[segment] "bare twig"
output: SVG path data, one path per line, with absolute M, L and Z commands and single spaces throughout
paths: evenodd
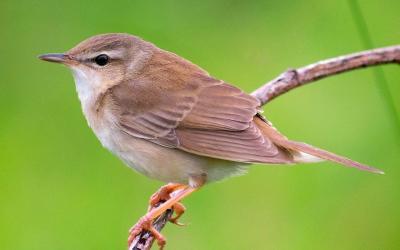
M 252 95 L 259 99 L 263 105 L 275 98 L 293 89 L 311 82 L 314 82 L 322 78 L 356 69 L 372 66 L 391 63 L 396 63 L 400 64 L 400 45 L 387 47 L 360 52 L 343 56 L 333 58 L 315 63 L 301 68 L 288 70 L 273 80 L 262 86 L 253 92 Z
M 383 64 L 396 63 L 400 64 L 400 45 L 388 47 L 365 51 L 343 56 L 333 58 L 315 63 L 301 68 L 288 70 L 273 80 L 267 83 L 253 92 L 252 95 L 259 99 L 262 104 L 263 105 L 275 98 L 293 89 L 329 76 L 361 68 Z M 150 233 L 146 231 L 137 236 L 128 250 L 149 250 L 154 242 L 154 238 Z M 165 212 L 153 222 L 154 227 L 160 232 L 174 212 L 170 209 Z

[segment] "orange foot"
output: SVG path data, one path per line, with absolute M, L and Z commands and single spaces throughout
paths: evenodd
M 158 244 L 161 250 L 163 249 L 166 243 L 166 241 L 165 237 L 161 234 L 153 227 L 152 223 L 153 219 L 146 214 L 146 215 L 141 218 L 129 231 L 128 243 L 128 247 L 130 247 L 134 239 L 144 230 L 151 232 Z
M 160 202 L 164 202 L 170 199 L 173 192 L 175 192 L 180 189 L 184 189 L 187 185 L 173 183 L 169 183 L 169 184 L 162 186 L 157 192 L 152 195 L 149 201 L 149 205 L 148 212 L 157 207 L 158 206 Z M 181 226 L 185 225 L 181 223 L 178 220 L 184 213 L 186 209 L 182 203 L 178 202 L 171 207 L 172 209 L 175 213 L 175 217 L 169 219 L 170 222 L 177 225 Z
M 175 209 L 176 216 L 170 220 L 174 223 L 179 224 L 177 220 L 183 213 L 185 209 L 183 205 L 178 202 L 198 189 L 198 187 L 195 188 L 188 186 L 180 184 L 168 184 L 164 186 L 151 197 L 149 209 L 146 215 L 141 218 L 129 231 L 128 244 L 128 248 L 132 244 L 133 240 L 144 230 L 151 232 L 162 250 L 165 245 L 166 241 L 164 236 L 157 231 L 153 226 L 153 221 L 168 209 L 173 208 Z M 165 202 L 156 207 L 157 204 L 162 201 L 166 201 Z M 176 190 L 177 192 L 175 195 L 171 196 L 171 193 L 175 192 Z
M 178 202 L 177 203 L 172 206 L 174 207 L 172 207 L 175 214 L 175 217 L 169 219 L 170 222 L 176 225 L 181 226 L 185 226 L 185 224 L 179 222 L 178 219 L 183 215 L 186 210 L 185 206 L 182 203 Z

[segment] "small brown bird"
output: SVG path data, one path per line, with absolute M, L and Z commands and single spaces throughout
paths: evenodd
M 324 159 L 347 166 L 378 173 L 382 171 L 303 143 L 291 141 L 277 131 L 260 113 L 260 102 L 256 98 L 225 82 L 214 78 L 198 66 L 170 52 L 161 49 L 152 44 L 132 35 L 124 34 L 104 34 L 89 38 L 67 52 L 60 54 L 46 54 L 39 56 L 40 59 L 64 64 L 72 70 L 83 111 L 89 125 L 104 146 L 119 157 L 129 166 L 149 177 L 169 183 L 152 196 L 148 213 L 130 230 L 129 244 L 144 229 L 151 231 L 161 247 L 166 243 L 164 237 L 152 227 L 152 221 L 167 209 L 173 207 L 177 216 L 171 220 L 175 223 L 184 210 L 179 201 L 205 184 L 235 175 L 242 174 L 251 163 L 288 164 L 318 161 Z M 168 200 L 159 207 L 153 206 L 161 200 Z M 170 195 L 176 191 L 176 195 Z

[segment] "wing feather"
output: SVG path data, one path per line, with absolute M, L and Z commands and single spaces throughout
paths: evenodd
M 151 62 L 147 64 L 151 69 L 152 74 L 142 74 L 140 78 L 134 78 L 113 87 L 109 91 L 116 108 L 119 112 L 117 119 L 120 129 L 135 137 L 142 138 L 167 147 L 175 148 L 196 154 L 233 161 L 248 162 L 288 163 L 293 161 L 291 154 L 286 150 L 277 146 L 261 133 L 259 128 L 253 120 L 258 111 L 259 101 L 239 89 L 224 82 L 213 78 L 203 71 L 186 61 L 175 57 L 168 63 L 157 64 Z
M 278 147 L 262 135 L 258 127 L 251 121 L 250 127 L 241 131 L 227 131 L 191 129 L 183 129 L 179 128 L 176 130 L 176 134 L 180 143 L 178 147 L 186 151 L 206 156 L 215 157 L 228 160 L 242 162 L 251 162 L 286 163 L 292 163 L 292 157 L 289 152 L 282 148 Z
M 180 125 L 186 127 L 205 129 L 224 129 L 233 131 L 242 130 L 248 128 L 253 116 L 257 113 L 260 104 L 258 100 L 236 88 L 221 81 L 214 80 L 214 85 L 209 86 L 199 93 L 197 103 Z

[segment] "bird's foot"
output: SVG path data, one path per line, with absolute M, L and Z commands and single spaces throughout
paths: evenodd
M 176 225 L 181 226 L 185 226 L 185 224 L 178 221 L 178 220 L 184 213 L 186 209 L 184 205 L 182 203 L 178 202 L 172 206 L 172 208 L 175 214 L 175 217 L 169 219 L 170 222 Z
M 180 189 L 182 189 L 186 187 L 185 185 L 173 183 L 169 183 L 169 184 L 163 186 L 156 192 L 152 195 L 149 201 L 149 205 L 148 212 L 149 212 L 155 208 L 161 203 L 159 202 L 164 202 L 170 199 L 172 194 L 173 193 Z M 170 222 L 177 225 L 182 226 L 184 225 L 177 220 L 182 216 L 186 209 L 182 203 L 178 202 L 171 207 L 175 214 L 175 217 L 169 219 Z
M 154 208 L 158 206 L 160 202 L 164 202 L 170 199 L 172 193 L 180 189 L 182 189 L 186 187 L 186 186 L 182 184 L 170 183 L 168 184 L 163 186 L 156 192 L 150 197 L 149 202 L 149 206 L 148 211 L 150 211 Z
M 162 250 L 166 244 L 166 240 L 164 236 L 153 227 L 152 223 L 154 219 L 148 213 L 139 220 L 129 231 L 128 243 L 128 247 L 130 247 L 134 239 L 140 234 L 144 231 L 149 231 L 153 236 L 157 242 L 158 246 L 159 244 L 159 249 Z
M 179 225 L 177 221 L 178 219 L 183 213 L 185 209 L 183 205 L 179 203 L 182 199 L 186 197 L 198 189 L 199 187 L 194 188 L 189 186 L 174 184 L 168 184 L 160 189 L 156 194 L 154 194 L 150 200 L 149 210 L 146 215 L 141 218 L 129 231 L 128 243 L 128 247 L 130 248 L 135 238 L 144 231 L 148 231 L 153 235 L 161 249 L 165 246 L 166 241 L 163 235 L 153 227 L 153 221 L 157 218 L 163 213 L 167 210 L 173 208 L 176 212 L 176 216 L 171 219 L 172 222 Z M 175 195 L 170 195 L 175 191 L 177 191 Z M 164 199 L 169 196 L 169 199 L 165 200 Z

